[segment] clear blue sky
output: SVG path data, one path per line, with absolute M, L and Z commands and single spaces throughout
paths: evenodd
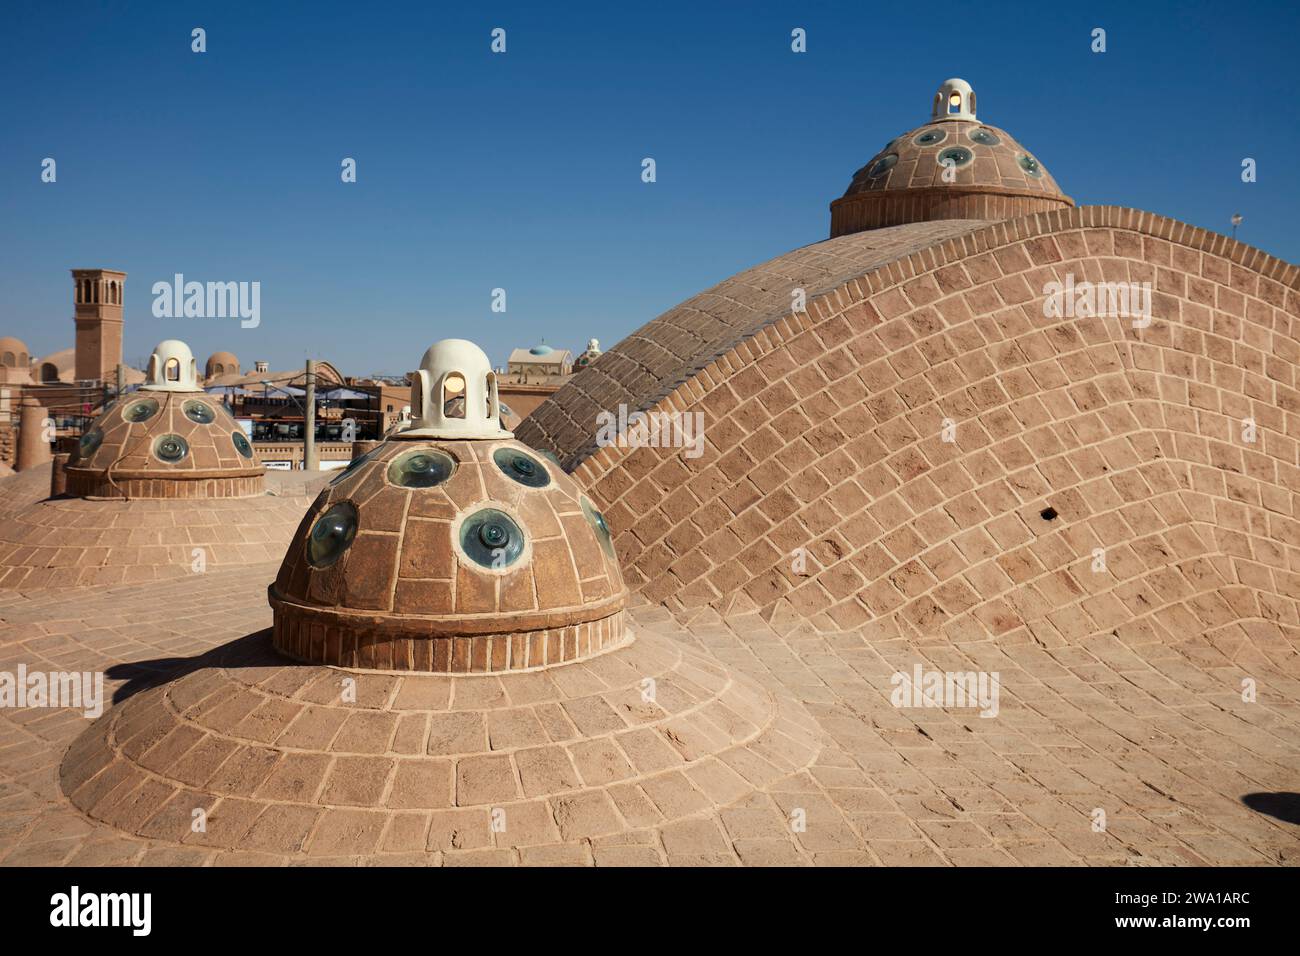
M 284 369 L 312 353 L 353 374 L 409 371 L 430 342 L 453 335 L 476 339 L 499 364 L 512 346 L 545 342 L 578 350 L 594 334 L 607 347 L 665 309 L 745 267 L 828 235 L 828 205 L 884 142 L 926 120 L 932 93 L 946 76 L 962 76 L 976 87 L 981 119 L 1008 130 L 1039 157 L 1077 203 L 1136 206 L 1224 232 L 1233 211 L 1246 216 L 1239 237 L 1289 261 L 1300 261 L 1300 195 L 1291 166 L 1300 150 L 1294 78 L 1300 23 L 1295 2 L 1249 3 L 833 3 L 617 4 L 153 3 L 9 3 L 0 37 L 0 334 L 18 334 L 38 356 L 73 344 L 70 267 L 107 267 L 127 270 L 126 359 L 142 359 L 162 337 L 184 338 L 201 360 L 219 347 Z M 230 319 L 156 319 L 149 288 L 177 272 L 200 281 L 260 281 L 263 321 L 251 330 Z M 1242 157 L 1257 159 L 1259 182 L 1240 182 Z M 492 55 L 489 32 L 506 28 L 508 53 Z M 789 51 L 794 26 L 808 30 L 808 53 Z M 358 160 L 358 183 L 340 182 L 342 158 Z M 191 53 L 190 30 L 207 29 L 208 53 Z M 57 184 L 39 182 L 44 157 L 57 159 Z M 507 313 L 489 311 L 494 286 L 507 289 Z M 1107 53 L 1090 52 L 1092 28 L 1107 29 Z M 658 182 L 642 184 L 640 163 L 655 157 Z

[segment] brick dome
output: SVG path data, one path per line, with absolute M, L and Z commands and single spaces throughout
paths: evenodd
M 538 407 L 520 427 L 519 438 L 558 455 L 608 515 L 630 590 L 683 614 L 758 612 L 768 619 L 804 621 L 823 631 L 861 628 L 872 637 L 1019 641 L 1054 647 L 1117 633 L 1124 640 L 1160 640 L 1253 628 L 1279 642 L 1296 642 L 1300 609 L 1283 557 L 1293 536 L 1271 509 L 1289 509 L 1299 469 L 1293 381 L 1300 307 L 1300 269 L 1240 243 L 1146 211 L 1084 206 L 995 223 L 931 222 L 864 231 L 800 249 L 724 281 L 636 331 Z M 707 446 L 695 458 L 674 447 L 596 446 L 583 424 L 619 404 L 648 413 L 703 413 Z M 1070 282 L 1149 285 L 1148 319 L 1067 316 L 1048 300 Z M 1181 599 L 1165 582 L 1184 573 L 1196 576 L 1200 597 Z M 1091 570 L 1094 548 L 1110 555 L 1106 573 Z M 806 310 L 791 310 L 793 290 L 807 293 Z
M 235 355 L 227 351 L 219 351 L 211 355 L 205 364 L 205 378 L 209 379 L 218 376 L 240 373 L 239 361 Z
M 501 428 L 494 373 L 479 347 L 463 340 L 445 340 L 431 347 L 413 377 L 413 425 L 356 460 L 321 493 L 302 523 L 268 596 L 275 613 L 275 645 L 298 659 L 365 668 L 449 672 L 520 670 L 588 657 L 622 641 L 625 589 L 605 521 L 573 479 Z M 461 405 L 449 405 L 447 394 L 458 395 Z
M 85 432 L 67 467 L 69 495 L 87 497 L 176 498 L 244 497 L 262 494 L 265 469 L 243 430 L 219 401 L 201 391 L 138 392 L 108 404 Z
M 30 353 L 25 343 L 15 337 L 5 336 L 0 338 L 0 366 L 14 368 L 28 369 L 30 363 Z
M 658 614 L 648 613 L 625 632 L 625 589 L 607 528 L 575 480 L 499 427 L 493 372 L 476 345 L 448 339 L 430 349 L 414 378 L 412 425 L 355 461 L 322 492 L 304 518 L 269 593 L 275 626 L 218 648 L 185 673 L 167 675 L 98 719 L 69 749 L 59 770 L 63 793 L 89 818 L 131 835 L 224 848 L 277 847 L 291 856 L 336 856 L 388 832 L 432 852 L 492 844 L 505 849 L 618 834 L 629 820 L 674 824 L 698 815 L 697 793 L 721 787 L 728 803 L 752 799 L 779 775 L 804 773 L 825 745 L 810 715 L 785 689 L 767 689 L 699 651 Z M 448 391 L 467 397 L 460 415 L 446 411 Z M 203 808 L 209 825 L 198 833 L 191 827 L 195 808 Z
M 140 389 L 108 404 L 83 434 L 67 466 L 68 494 L 81 497 L 175 498 L 226 498 L 262 495 L 265 470 L 245 433 L 221 403 L 197 388 L 192 355 L 185 344 L 170 339 L 158 345 L 150 359 L 148 380 Z
M 14 384 L 19 385 L 31 383 L 31 358 L 27 345 L 17 338 L 6 336 L 0 338 L 0 384 Z
M 1073 206 L 1073 201 L 1062 192 L 1040 161 L 1003 129 L 979 122 L 975 113 L 975 94 L 963 80 L 947 80 L 936 94 L 930 122 L 892 139 L 856 173 L 844 196 L 832 203 L 831 237 L 888 226 L 943 219 L 998 220 Z

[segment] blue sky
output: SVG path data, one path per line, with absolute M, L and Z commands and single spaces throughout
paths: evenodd
M 164 337 L 182 337 L 202 360 L 217 348 L 289 368 L 311 353 L 350 374 L 405 373 L 439 337 L 472 337 L 500 364 L 512 346 L 545 342 L 578 350 L 593 335 L 609 346 L 655 315 L 739 270 L 828 235 L 830 202 L 885 141 L 926 121 L 932 93 L 946 76 L 962 76 L 975 86 L 982 120 L 1006 129 L 1038 156 L 1077 203 L 1131 205 L 1224 232 L 1234 211 L 1246 217 L 1238 237 L 1290 261 L 1300 261 L 1300 195 L 1288 165 L 1300 150 L 1293 78 L 1300 16 L 1294 3 L 881 4 L 849 3 L 592 4 L 118 3 L 8 4 L 0 50 L 0 334 L 17 334 L 39 355 L 72 345 L 71 267 L 106 267 L 127 270 L 125 358 L 140 360 Z M 178 272 L 195 281 L 260 281 L 262 324 L 246 330 L 235 319 L 158 319 L 149 286 Z M 489 52 L 492 28 L 507 29 L 507 54 Z M 807 29 L 808 53 L 790 52 L 792 28 Z M 358 183 L 340 182 L 342 158 L 357 159 Z M 1242 158 L 1258 161 L 1258 183 L 1240 182 Z M 190 30 L 207 30 L 208 53 L 191 53 Z M 1107 29 L 1107 53 L 1090 52 L 1092 28 Z M 44 157 L 57 159 L 57 183 L 39 181 Z M 507 313 L 491 312 L 491 289 L 507 289 Z M 657 183 L 641 183 L 641 160 L 656 159 Z

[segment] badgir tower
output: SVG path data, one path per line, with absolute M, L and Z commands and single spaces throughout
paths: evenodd
M 1297 267 L 1230 239 L 1137 209 L 1076 206 L 1029 147 L 979 118 L 975 90 L 955 78 L 936 91 L 927 123 L 886 142 L 831 204 L 830 237 L 722 281 L 599 352 L 516 427 L 503 419 L 497 374 L 471 341 L 437 341 L 410 375 L 410 418 L 321 487 L 276 554 L 281 563 L 192 581 L 190 596 L 222 605 L 174 639 L 199 655 L 123 667 L 115 705 L 90 725 L 60 721 L 50 761 L 31 787 L 51 816 L 20 834 L 5 861 L 63 862 L 87 852 L 174 863 L 383 862 L 529 864 L 1078 864 L 1273 863 L 1295 861 L 1296 836 L 1251 801 L 1293 788 L 1300 579 L 1300 277 Z M 103 411 L 67 470 L 72 499 L 35 506 L 1 556 L 11 569 L 95 529 L 104 568 L 141 558 L 102 552 L 125 488 L 148 529 L 200 508 L 247 522 L 263 473 L 225 411 L 206 404 L 188 348 L 160 344 L 144 388 Z M 949 700 L 899 705 L 891 691 L 912 670 L 1000 676 L 1000 696 L 977 713 Z M 704 448 L 598 439 L 598 422 L 619 412 L 704 416 Z M 63 620 L 36 645 L 64 662 L 71 633 Z M 1239 690 L 1247 674 L 1268 693 L 1247 703 Z M 1091 827 L 1096 806 L 1114 810 L 1104 833 Z

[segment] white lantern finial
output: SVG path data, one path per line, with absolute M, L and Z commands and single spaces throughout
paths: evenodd
M 140 386 L 141 390 L 160 391 L 199 391 L 196 362 L 190 348 L 185 343 L 178 340 L 165 340 L 156 346 L 150 358 L 146 375 L 146 383 Z
M 474 343 L 461 339 L 445 339 L 434 344 L 425 353 L 419 369 L 412 374 L 411 398 L 412 426 L 398 433 L 398 437 L 423 437 L 445 439 L 488 439 L 511 438 L 513 434 L 501 426 L 497 378 L 485 353 Z
M 976 121 L 976 103 L 974 91 L 968 82 L 959 78 L 951 78 L 944 81 L 935 95 L 932 112 L 932 121 L 957 120 Z

